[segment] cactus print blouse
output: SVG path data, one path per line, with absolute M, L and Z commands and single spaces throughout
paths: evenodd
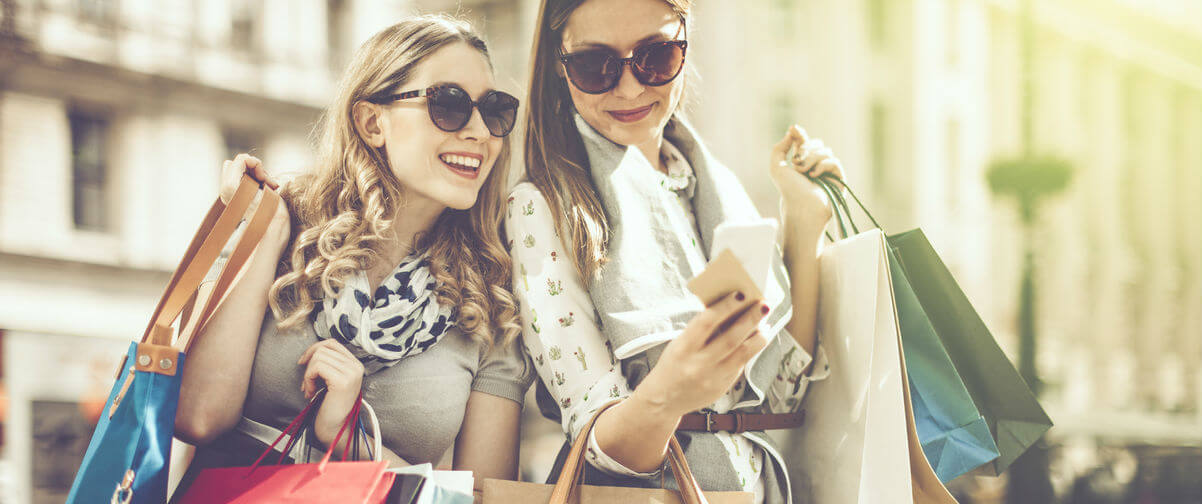
M 614 399 L 629 396 L 630 390 L 609 344 L 601 332 L 588 290 L 566 253 L 545 198 L 533 184 L 525 181 L 514 188 L 507 202 L 506 231 L 513 262 L 515 294 L 520 303 L 524 345 L 533 359 L 537 373 L 560 406 L 564 432 L 573 440 L 582 426 L 600 406 Z M 825 378 L 829 372 L 821 346 L 809 377 L 802 373 L 814 358 L 794 342 L 765 401 L 773 412 L 793 411 L 805 394 L 808 382 Z M 677 149 L 665 140 L 661 156 L 668 173 L 655 172 L 664 190 L 673 191 L 689 216 L 693 246 L 700 248 L 692 202 L 692 190 L 695 180 L 688 163 Z M 756 502 L 762 501 L 763 489 L 761 475 L 765 453 L 740 434 L 721 432 L 716 434 L 727 449 L 745 490 L 756 494 Z M 659 473 L 638 473 L 622 465 L 601 451 L 594 437 L 590 435 L 587 459 L 594 467 L 618 475 L 651 478 Z M 714 404 L 715 411 L 727 411 L 742 395 L 745 382 L 741 378 L 728 393 Z

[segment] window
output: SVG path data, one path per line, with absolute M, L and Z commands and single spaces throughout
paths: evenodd
M 885 192 L 889 186 L 888 181 L 888 167 L 886 166 L 888 157 L 887 146 L 888 133 L 887 126 L 887 114 L 884 104 L 877 102 L 872 104 L 870 112 L 869 125 L 870 156 L 871 182 L 872 192 L 875 198 L 881 200 L 886 196 Z
M 258 51 L 259 36 L 258 32 L 259 26 L 258 20 L 262 14 L 261 0 L 234 0 L 231 5 L 231 36 L 230 43 L 232 48 L 239 51 L 254 53 Z
M 962 189 L 960 185 L 963 167 L 961 160 L 961 128 L 958 120 L 952 119 L 948 121 L 945 142 L 946 162 L 945 183 L 947 211 L 952 215 L 957 215 L 961 201 L 960 196 Z
M 234 129 L 226 129 L 223 134 L 226 150 L 226 159 L 232 159 L 239 154 L 244 153 L 248 153 L 257 156 L 259 155 L 262 139 L 258 134 L 244 130 Z
M 94 419 L 86 418 L 81 403 L 58 401 L 34 400 L 31 404 L 31 480 L 32 502 L 44 503 L 65 501 L 73 482 L 75 473 L 83 461 L 95 423 Z
M 100 115 L 74 112 L 69 115 L 72 151 L 73 208 L 74 226 L 79 229 L 106 231 L 109 225 L 107 179 L 107 162 L 108 120 Z
M 16 4 L 15 0 L 0 0 L 0 37 L 13 37 L 15 33 L 15 24 Z
M 791 126 L 797 122 L 795 100 L 791 93 L 787 92 L 778 92 L 772 102 L 772 108 L 771 113 L 772 121 L 771 138 L 780 138 Z
M 887 45 L 888 33 L 887 21 L 888 17 L 888 4 L 889 0 L 867 0 L 867 30 L 871 45 L 875 49 L 883 49 Z
M 947 0 L 945 15 L 945 38 L 946 62 L 949 67 L 957 67 L 960 56 L 961 33 L 961 18 L 962 0 Z
M 350 50 L 347 46 L 350 29 L 350 17 L 348 13 L 349 7 L 347 0 L 328 0 L 327 7 L 327 34 L 329 57 L 329 64 L 336 74 L 340 74 L 350 54 Z
M 116 5 L 114 1 L 110 0 L 75 0 L 75 8 L 81 18 L 96 24 L 107 25 L 115 24 L 116 19 Z

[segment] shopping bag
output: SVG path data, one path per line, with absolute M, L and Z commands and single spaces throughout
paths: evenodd
M 986 421 L 980 414 L 909 283 L 892 250 L 887 248 L 887 253 L 907 369 L 916 428 L 924 453 L 941 481 L 947 482 L 997 458 L 999 453 Z
M 787 435 L 784 445 L 796 501 L 820 503 L 869 503 L 892 502 L 941 503 L 955 502 L 927 462 L 918 441 L 908 395 L 904 361 L 883 236 L 879 230 L 872 230 L 828 244 L 820 256 L 820 273 L 818 329 L 830 366 L 830 375 L 824 380 L 812 383 L 805 399 L 809 404 L 806 426 Z
M 573 504 L 627 503 L 639 504 L 751 504 L 754 497 L 753 493 L 732 491 L 725 492 L 711 491 L 703 492 L 694 477 L 678 441 L 673 436 L 669 442 L 668 463 L 680 490 L 583 485 L 585 450 L 589 434 L 599 415 L 618 401 L 614 401 L 600 408 L 579 433 L 573 443 L 555 485 L 551 485 L 492 479 L 484 479 L 482 486 L 482 504 L 534 503 Z
M 388 470 L 396 475 L 397 480 L 389 494 L 387 504 L 473 504 L 473 493 L 474 481 L 470 471 L 435 471 L 430 463 L 425 463 Z
M 264 234 L 280 202 L 278 194 L 245 175 L 228 206 L 216 199 L 189 246 L 159 302 L 141 339 L 132 342 L 118 369 L 117 376 L 67 498 L 69 504 L 100 501 L 122 503 L 163 503 L 166 499 L 168 471 L 182 367 L 193 338 L 188 335 L 200 333 L 242 266 Z M 175 339 L 174 323 L 186 306 L 192 306 L 200 283 L 260 191 L 261 195 L 257 209 L 220 275 L 216 285 L 198 313 L 190 313 L 187 333 Z
M 344 421 L 337 435 L 326 451 L 320 462 L 308 464 L 281 464 L 307 426 L 310 413 L 316 411 L 315 400 L 308 405 L 250 467 L 211 468 L 203 470 L 178 502 L 182 504 L 211 504 L 277 502 L 298 503 L 321 503 L 330 502 L 364 504 L 379 504 L 384 502 L 395 476 L 387 470 L 387 462 L 381 459 L 382 448 L 378 419 L 369 405 L 360 397 Z M 375 444 L 373 461 L 346 461 L 347 456 L 358 446 L 357 426 L 361 405 L 372 423 Z M 289 438 L 278 458 L 276 465 L 262 466 L 263 461 L 284 437 Z M 343 439 L 346 432 L 342 461 L 335 462 L 329 461 L 334 449 Z
M 890 236 L 890 243 L 908 280 L 981 415 L 985 418 L 1000 455 L 985 467 L 988 474 L 1000 474 L 1054 425 L 1033 393 L 993 337 L 921 230 L 916 229 Z
M 953 277 L 920 229 L 916 229 L 889 236 L 888 243 L 907 282 L 959 375 L 976 409 L 984 419 L 1000 456 L 985 466 L 985 474 L 999 474 L 1041 437 L 1053 424 L 1033 393 L 1001 349 Z M 948 472 L 960 471 L 975 458 L 983 458 L 988 447 L 980 433 L 980 424 L 960 424 L 966 429 L 953 433 L 959 437 L 941 442 L 936 438 L 924 439 L 924 444 L 934 441 L 933 451 L 943 457 L 955 456 L 961 460 L 950 463 Z M 938 399 L 947 410 L 962 408 L 959 418 L 967 419 L 962 398 L 959 394 L 929 393 L 922 396 L 927 405 Z M 847 188 L 847 192 L 879 230 L 879 225 L 853 191 Z M 849 207 L 842 199 L 842 191 L 831 192 L 850 219 Z M 828 178 L 823 181 L 831 187 L 843 186 L 841 180 Z

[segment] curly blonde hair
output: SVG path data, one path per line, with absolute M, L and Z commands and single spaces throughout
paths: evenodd
M 291 214 L 293 227 L 288 259 L 281 261 L 279 273 L 269 292 L 269 303 L 282 329 L 305 323 L 323 296 L 332 296 L 350 274 L 373 267 L 381 258 L 381 250 L 390 244 L 385 237 L 402 205 L 402 186 L 392 171 L 382 149 L 372 148 L 357 131 L 353 119 L 353 108 L 357 102 L 394 93 L 410 79 L 420 62 L 439 49 L 457 43 L 466 43 L 488 57 L 487 45 L 466 23 L 440 14 L 409 18 L 374 35 L 358 49 L 339 84 L 337 96 L 314 130 L 319 159 L 315 168 L 285 185 L 281 192 Z M 469 336 L 490 346 L 498 342 L 508 346 L 520 332 L 516 306 L 511 290 L 511 261 L 500 235 L 503 199 L 510 148 L 506 139 L 473 207 L 467 210 L 445 209 L 430 229 L 418 237 L 414 248 L 428 251 L 431 271 L 439 282 L 438 301 L 457 307 L 459 327 Z

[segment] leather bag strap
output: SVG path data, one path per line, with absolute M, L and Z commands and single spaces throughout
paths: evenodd
M 571 496 L 578 491 L 583 482 L 585 460 L 584 455 L 590 434 L 599 416 L 606 410 L 620 402 L 618 399 L 602 406 L 584 426 L 573 443 L 552 492 L 550 504 L 566 504 Z M 669 441 L 668 459 L 670 467 L 679 486 L 683 504 L 709 504 L 687 463 L 683 450 L 674 435 Z
M 194 299 L 196 291 L 204 276 L 216 261 L 225 244 L 233 234 L 257 193 L 262 189 L 265 195 L 270 194 L 278 200 L 278 196 L 248 175 L 244 175 L 237 190 L 227 206 L 218 197 L 211 206 L 200 227 L 195 234 L 158 303 L 140 342 L 168 346 L 172 344 L 172 325 L 190 299 Z M 238 244 L 253 247 L 253 242 L 243 239 Z M 259 212 L 265 211 L 271 204 L 260 204 Z M 200 318 L 197 325 L 202 325 L 205 318 Z M 271 200 L 272 196 L 265 196 L 264 201 Z
M 197 335 L 202 334 L 216 309 L 230 289 L 235 278 L 249 259 L 255 249 L 265 235 L 278 207 L 282 202 L 277 192 L 264 188 L 258 208 L 243 233 L 239 241 L 222 270 L 214 288 L 201 311 L 195 327 L 183 340 L 183 351 L 187 354 Z

